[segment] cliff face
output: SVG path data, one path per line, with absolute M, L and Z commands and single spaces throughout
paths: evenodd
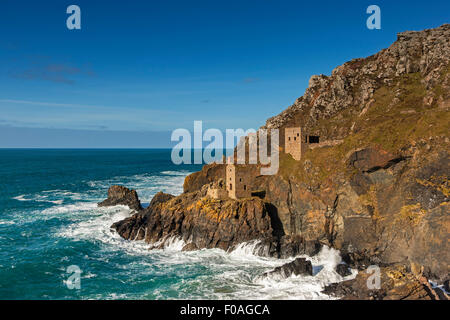
M 280 169 L 277 175 L 256 177 L 253 189 L 266 190 L 265 200 L 273 205 L 281 222 L 283 231 L 287 235 L 300 236 L 306 240 L 316 240 L 340 249 L 348 263 L 362 268 L 372 263 L 381 264 L 401 263 L 421 266 L 427 276 L 441 281 L 449 277 L 448 261 L 450 261 L 448 243 L 450 233 L 449 204 L 449 181 L 450 67 L 450 24 L 432 30 L 399 33 L 397 41 L 390 47 L 366 59 L 356 59 L 336 68 L 330 76 L 313 76 L 304 95 L 279 115 L 268 120 L 264 128 L 279 128 L 282 133 L 285 127 L 302 126 L 310 134 L 320 136 L 322 146 L 307 151 L 299 162 L 284 153 L 280 153 Z M 206 183 L 222 177 L 223 166 L 216 165 L 203 172 L 196 173 L 186 179 L 185 190 L 193 191 L 199 186 L 190 182 L 203 178 Z
M 112 226 L 122 237 L 132 240 L 144 240 L 149 243 L 157 243 L 164 246 L 164 242 L 173 237 L 182 238 L 188 245 L 185 250 L 208 248 L 220 248 L 226 250 L 230 249 L 240 243 L 256 239 L 271 237 L 272 233 L 271 221 L 267 204 L 260 199 L 248 199 L 240 201 L 228 200 L 223 201 L 207 198 L 202 191 L 189 193 L 157 203 L 131 217 L 116 223 Z
M 314 253 L 319 243 L 341 249 L 345 262 L 361 269 L 373 264 L 387 267 L 397 263 L 421 276 L 441 281 L 449 278 L 448 260 L 450 262 L 448 242 L 450 231 L 449 201 L 450 193 L 449 173 L 450 75 L 450 25 L 444 25 L 439 28 L 417 32 L 400 33 L 396 42 L 387 49 L 365 59 L 356 59 L 336 68 L 330 76 L 313 76 L 304 95 L 282 113 L 266 121 L 265 128 L 279 128 L 281 138 L 286 127 L 301 126 L 308 134 L 319 136 L 322 143 L 304 153 L 298 162 L 284 152 L 280 152 L 280 170 L 274 176 L 255 176 L 252 182 L 252 190 L 265 190 L 265 199 L 252 198 L 240 200 L 213 200 L 206 198 L 205 185 L 225 177 L 224 165 L 207 165 L 202 170 L 187 177 L 184 184 L 184 194 L 146 210 L 112 226 L 126 239 L 145 239 L 149 242 L 156 242 L 170 235 L 177 235 L 192 243 L 191 248 L 217 247 L 228 249 L 243 241 L 262 239 L 261 254 L 284 256 L 295 255 L 303 252 Z
M 449 216 L 449 174 L 450 74 L 450 24 L 436 29 L 401 33 L 391 47 L 369 58 L 354 60 L 335 69 L 330 77 L 321 76 L 312 78 L 304 96 L 280 115 L 267 121 L 266 127 L 282 129 L 296 124 L 303 125 L 312 134 L 319 135 L 322 140 L 342 141 L 337 145 L 309 150 L 300 162 L 294 161 L 288 156 L 283 156 L 279 177 L 270 177 L 266 183 L 269 197 L 284 218 L 286 229 L 295 234 L 303 234 L 306 238 L 319 236 L 333 246 L 342 250 L 350 263 L 363 266 L 371 263 L 384 264 L 399 262 L 421 266 L 426 274 L 435 279 L 443 280 L 448 277 L 450 221 Z

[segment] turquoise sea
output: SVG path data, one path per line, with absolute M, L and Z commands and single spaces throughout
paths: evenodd
M 340 260 L 339 253 L 325 247 L 320 254 L 311 258 L 315 272 L 315 277 L 295 277 L 287 279 L 261 279 L 259 275 L 289 261 L 257 257 L 252 254 L 253 243 L 244 244 L 230 254 L 218 249 L 192 252 L 181 252 L 182 242 L 176 238 L 166 249 L 149 251 L 147 243 L 123 240 L 109 228 L 112 223 L 129 216 L 130 210 L 126 207 L 97 208 L 96 203 L 106 198 L 108 187 L 114 184 L 119 184 L 136 189 L 142 202 L 147 204 L 154 194 L 161 190 L 173 194 L 180 194 L 185 176 L 200 169 L 201 165 L 174 165 L 170 158 L 170 150 L 163 149 L 141 150 L 86 150 L 2 149 L 0 153 L 0 299 L 328 299 L 320 292 L 324 285 L 343 279 L 332 269 Z M 68 280 L 72 273 L 67 272 L 68 266 L 77 266 L 81 272 L 80 288 L 70 288 Z

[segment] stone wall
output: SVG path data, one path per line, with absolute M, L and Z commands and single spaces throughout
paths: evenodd
M 292 155 L 293 158 L 298 161 L 301 159 L 302 153 L 306 150 L 307 146 L 307 144 L 303 142 L 303 138 L 302 131 L 301 127 L 295 127 L 293 128 L 285 128 L 285 152 Z
M 251 197 L 251 189 L 252 177 L 247 174 L 246 173 L 239 165 L 229 164 L 226 167 L 226 188 L 228 192 L 228 196 L 233 199 L 237 199 Z
M 308 148 L 311 149 L 313 149 L 325 147 L 330 147 L 338 145 L 343 143 L 343 141 L 342 139 L 338 139 L 336 140 L 329 140 L 318 143 L 309 144 Z
M 207 192 L 207 196 L 208 196 L 214 199 L 227 199 L 228 197 L 228 193 L 226 190 L 217 188 L 208 188 Z

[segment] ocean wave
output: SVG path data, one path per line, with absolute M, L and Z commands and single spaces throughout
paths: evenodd
M 64 201 L 64 199 L 54 199 L 58 197 L 54 195 L 52 197 L 46 196 L 48 195 L 36 194 L 23 194 L 25 195 L 20 195 L 12 198 L 12 199 L 23 202 L 31 202 L 46 203 L 50 203 L 58 205 L 61 205 Z
M 74 203 L 56 205 L 41 211 L 41 217 L 62 216 L 69 219 L 69 223 L 62 226 L 52 236 L 67 239 L 77 242 L 81 240 L 87 241 L 96 247 L 95 258 L 87 257 L 85 259 L 94 259 L 101 264 L 107 264 L 113 275 L 119 274 L 130 287 L 129 291 L 103 294 L 93 293 L 85 298 L 98 298 L 107 299 L 120 296 L 126 299 L 146 298 L 151 299 L 307 299 L 331 299 L 321 292 L 325 285 L 357 276 L 355 270 L 348 278 L 342 278 L 335 270 L 336 265 L 341 262 L 339 252 L 324 246 L 318 255 L 312 257 L 304 256 L 313 263 L 314 276 L 294 276 L 284 279 L 261 278 L 262 274 L 293 260 L 256 256 L 255 251 L 259 243 L 255 241 L 240 244 L 232 252 L 226 252 L 220 249 L 205 249 L 183 253 L 182 249 L 186 243 L 178 237 L 166 238 L 162 249 L 148 250 L 153 246 L 143 241 L 129 241 L 122 238 L 110 228 L 113 223 L 130 216 L 131 210 L 124 206 L 105 207 L 98 208 L 95 201 L 79 201 Z M 182 183 L 187 172 L 177 173 L 163 170 L 159 176 L 146 174 L 129 177 L 118 177 L 108 180 L 88 182 L 94 189 L 79 195 L 82 199 L 103 198 L 105 190 L 112 184 L 122 184 L 137 190 L 142 201 L 149 201 L 154 194 L 161 190 L 174 194 L 182 193 Z M 107 276 L 100 269 L 87 271 L 93 274 L 92 281 Z M 168 281 L 165 285 L 155 287 L 154 283 L 163 278 L 179 280 Z M 67 190 L 53 191 L 60 196 L 75 196 Z M 29 199 L 28 195 L 21 195 L 21 199 Z
M 14 221 L 6 220 L 0 220 L 0 225 L 14 225 L 15 223 Z
M 56 204 L 61 204 L 65 201 L 70 200 L 81 200 L 83 196 L 79 193 L 71 192 L 67 190 L 47 190 L 32 194 L 24 194 L 11 198 L 19 201 L 25 201 L 44 202 Z
M 60 206 L 56 206 L 49 208 L 43 210 L 42 213 L 45 214 L 55 214 L 74 213 L 80 213 L 78 212 L 93 210 L 97 208 L 97 204 L 96 203 L 88 202 L 80 202 L 78 203 L 71 204 Z
M 20 195 L 18 196 L 12 198 L 12 199 L 20 201 L 32 201 L 32 199 L 25 199 L 25 196 L 27 195 Z
M 95 243 L 101 243 L 102 259 L 108 263 L 115 257 L 125 255 L 129 257 L 134 257 L 131 262 L 118 263 L 113 267 L 120 270 L 134 279 L 128 281 L 153 281 L 152 278 L 176 276 L 184 280 L 141 294 L 153 298 L 202 299 L 206 298 L 223 299 L 331 299 L 321 292 L 326 285 L 356 276 L 355 270 L 350 277 L 342 278 L 335 270 L 336 265 L 342 261 L 338 251 L 331 248 L 325 247 L 314 257 L 302 256 L 311 261 L 315 271 L 313 276 L 294 276 L 284 279 L 273 279 L 269 277 L 261 278 L 262 274 L 294 259 L 279 259 L 267 257 L 261 257 L 254 254 L 259 241 L 252 241 L 238 245 L 232 252 L 226 252 L 220 249 L 204 249 L 195 251 L 183 252 L 182 249 L 186 243 L 178 237 L 172 237 L 164 240 L 164 247 L 160 249 L 148 250 L 157 243 L 152 245 L 142 241 L 130 241 L 122 238 L 109 228 L 113 223 L 129 216 L 131 211 L 127 207 L 119 206 L 104 208 L 94 208 L 87 205 L 84 209 L 91 210 L 90 216 L 76 222 L 61 230 L 55 236 L 78 240 L 86 240 Z M 143 298 L 132 294 L 128 298 Z M 60 207 L 59 212 L 65 211 Z
M 181 237 L 175 236 L 168 236 L 170 237 L 165 237 L 156 242 L 150 244 L 150 248 L 154 250 L 159 250 L 154 248 L 161 248 L 162 246 L 162 250 L 173 251 L 182 251 L 183 247 L 187 244 Z
M 206 249 L 189 252 L 169 252 L 162 250 L 151 252 L 156 260 L 150 265 L 154 267 L 158 265 L 164 268 L 165 273 L 177 272 L 186 276 L 186 280 L 178 282 L 167 288 L 161 288 L 154 292 L 155 298 L 166 298 L 177 291 L 176 298 L 185 299 L 253 299 L 257 300 L 264 299 L 330 299 L 332 298 L 322 293 L 323 288 L 329 284 L 349 279 L 357 275 L 355 270 L 352 275 L 345 278 L 341 277 L 334 269 L 340 258 L 339 252 L 325 246 L 320 253 L 313 257 L 307 257 L 318 271 L 314 276 L 294 276 L 284 279 L 261 278 L 262 274 L 286 263 L 293 259 L 280 259 L 255 256 L 251 254 L 251 248 L 256 244 L 252 242 L 248 244 L 242 244 L 241 248 L 230 253 L 217 249 Z M 178 268 L 182 267 L 188 270 L 196 266 L 203 267 L 209 271 L 192 279 L 192 274 L 184 272 Z
M 177 176 L 182 176 L 184 177 L 190 174 L 192 172 L 186 171 L 163 171 L 160 173 L 164 175 Z

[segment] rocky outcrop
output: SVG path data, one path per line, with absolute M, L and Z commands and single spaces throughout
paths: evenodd
M 174 237 L 181 239 L 187 243 L 182 251 L 188 251 L 206 248 L 220 248 L 224 250 L 232 250 L 241 243 L 258 240 L 253 249 L 255 254 L 269 257 L 286 258 L 304 254 L 312 256 L 318 253 L 322 246 L 317 240 L 307 240 L 299 236 L 289 236 L 279 231 L 280 223 L 272 205 L 257 197 L 240 200 L 218 200 L 205 196 L 205 187 L 200 191 L 183 194 L 177 197 L 161 192 L 155 195 L 148 207 L 123 220 L 114 223 L 111 227 L 119 233 L 123 238 L 131 240 L 144 240 L 156 248 L 164 247 L 167 241 L 171 241 Z
M 159 192 L 155 194 L 150 203 L 149 206 L 150 209 L 155 207 L 159 204 L 166 202 L 170 200 L 175 197 L 173 195 L 161 192 Z
M 336 266 L 336 272 L 343 277 L 344 277 L 348 276 L 352 274 L 350 269 L 347 264 L 341 263 Z
M 183 187 L 185 193 L 194 191 L 199 190 L 205 185 L 210 183 L 217 182 L 217 177 L 223 177 L 225 170 L 225 165 L 211 164 L 209 165 L 205 165 L 202 170 L 191 174 L 186 178 L 184 182 Z
M 348 165 L 353 168 L 363 173 L 368 173 L 376 171 L 380 169 L 386 169 L 395 164 L 405 159 L 401 156 L 396 156 L 388 152 L 381 149 L 377 149 L 369 147 L 356 151 L 352 153 L 348 160 Z
M 380 268 L 380 273 L 379 284 L 374 277 L 374 272 L 360 271 L 355 279 L 345 281 L 329 285 L 324 289 L 324 293 L 334 296 L 341 297 L 346 300 L 447 300 L 446 295 L 441 290 L 437 291 L 430 285 L 424 277 L 417 277 L 412 273 L 407 271 L 404 266 L 399 264 L 386 267 Z
M 113 224 L 113 228 L 125 239 L 142 240 L 152 244 L 164 245 L 164 241 L 173 237 L 177 237 L 188 243 L 192 243 L 197 248 L 219 248 L 228 250 L 243 242 L 259 239 L 272 239 L 272 227 L 267 205 L 260 198 L 253 198 L 240 201 L 229 200 L 225 201 L 215 200 L 204 196 L 199 192 L 194 193 L 186 193 L 162 203 L 159 203 L 144 211 L 131 217 Z
M 299 235 L 308 240 L 315 239 L 341 250 L 344 260 L 353 267 L 363 269 L 372 264 L 384 266 L 399 262 L 406 266 L 419 265 L 424 271 L 425 276 L 440 283 L 449 278 L 449 256 L 448 239 L 450 235 L 449 184 L 448 172 L 450 172 L 448 127 L 450 92 L 450 57 L 447 53 L 450 43 L 450 25 L 444 25 L 439 28 L 417 32 L 400 33 L 397 40 L 391 47 L 365 59 L 353 60 L 335 69 L 330 76 L 313 76 L 304 96 L 281 114 L 267 121 L 266 128 L 283 128 L 301 124 L 310 133 L 329 141 L 342 140 L 340 145 L 310 149 L 299 162 L 281 154 L 279 175 L 260 178 L 256 180 L 266 192 L 266 200 L 275 206 L 284 230 L 288 235 Z
M 124 205 L 129 207 L 130 209 L 138 211 L 142 210 L 141 204 L 137 194 L 135 190 L 131 190 L 123 186 L 116 185 L 109 187 L 108 194 L 108 198 L 102 202 L 98 203 L 98 206 L 103 207 L 107 206 Z
M 297 258 L 291 262 L 275 268 L 274 270 L 264 273 L 262 277 L 281 278 L 287 278 L 293 275 L 297 276 L 300 275 L 307 275 L 312 276 L 313 272 L 312 265 L 310 261 L 303 258 Z

